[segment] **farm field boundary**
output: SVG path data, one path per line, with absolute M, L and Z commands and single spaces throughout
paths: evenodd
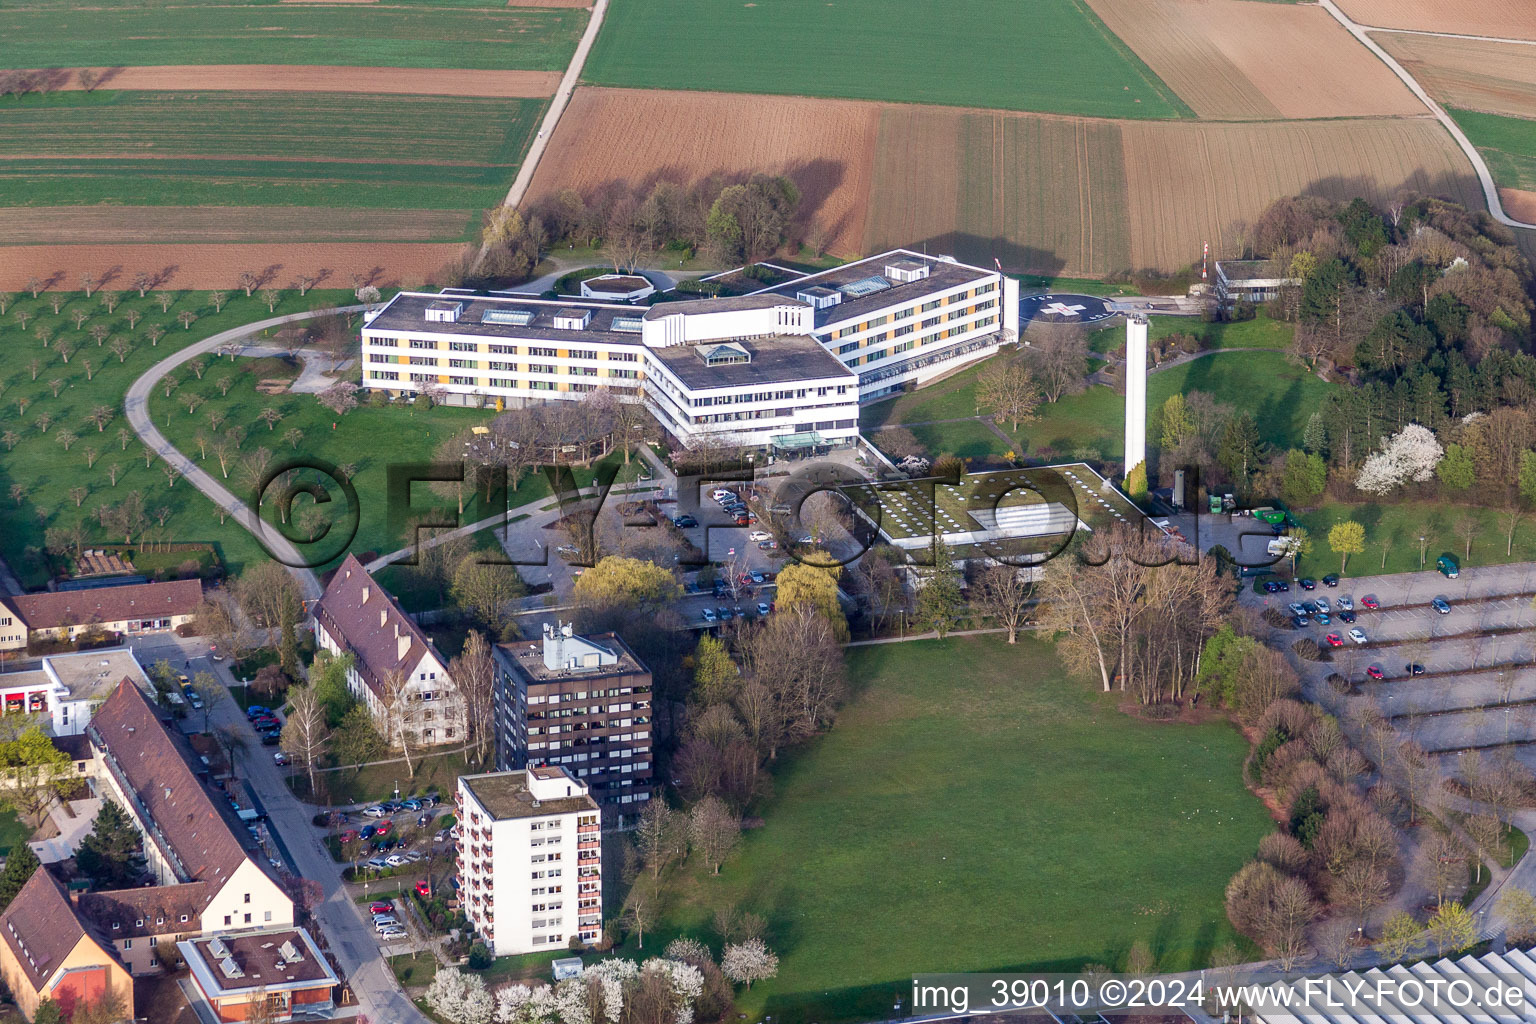
M 336 92 L 366 94 L 394 94 L 502 98 L 543 98 L 553 94 L 561 76 L 554 71 L 379 67 L 370 68 L 329 65 L 233 64 L 229 65 L 173 65 L 142 67 L 125 66 L 90 68 L 100 76 L 93 89 L 160 91 Z M 59 91 L 83 91 L 76 68 L 53 69 Z
M 1372 37 L 1397 60 L 1444 106 L 1527 118 L 1536 113 L 1536 46 L 1378 31 Z
M 174 207 L 93 205 L 83 206 L 0 208 L 0 219 L 6 226 L 6 242 L 11 245 L 49 244 L 54 245 L 165 242 L 218 242 L 467 241 L 479 223 L 468 210 L 369 210 L 304 207 Z
M 1204 119 L 1266 119 L 1412 115 L 1424 109 L 1410 91 L 1321 8 L 1309 5 L 1257 3 L 1252 0 L 1090 0 L 1096 13 Z M 1305 75 L 1295 74 L 1300 66 L 1309 69 Z
M 1340 0 L 1339 5 L 1351 19 L 1364 26 L 1471 35 L 1498 36 L 1536 40 L 1536 7 L 1524 0 Z

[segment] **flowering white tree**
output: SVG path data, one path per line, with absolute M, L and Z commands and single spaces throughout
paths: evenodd
M 640 970 L 642 974 L 656 973 L 667 977 L 678 1000 L 678 1008 L 675 1018 L 675 1024 L 692 1024 L 694 1004 L 702 992 L 703 978 L 701 970 L 694 965 L 673 959 L 654 958 L 645 962 Z
M 481 978 L 475 975 L 467 975 L 455 968 L 445 968 L 437 973 L 426 994 L 427 1005 L 438 1015 L 453 1024 L 492 1024 L 497 1004 L 485 987 Z
M 1382 449 L 1367 458 L 1356 480 L 1356 487 L 1370 494 L 1385 495 L 1408 481 L 1423 482 L 1433 478 L 1435 468 L 1444 456 L 1443 448 L 1429 429 L 1419 424 L 1409 424 L 1392 437 L 1382 437 Z
M 673 940 L 665 947 L 664 954 L 665 958 L 697 966 L 707 962 L 713 963 L 713 957 L 708 947 L 698 940 L 684 936 Z
M 558 1019 L 557 1006 L 554 990 L 548 986 L 541 986 L 535 989 L 523 984 L 514 984 L 501 989 L 496 996 L 495 1024 L 552 1024 Z
M 317 401 L 340 417 L 358 405 L 357 395 L 359 387 L 348 380 L 337 380 L 317 395 Z
M 761 939 L 755 937 L 738 944 L 728 945 L 724 948 L 721 961 L 721 969 L 727 978 L 746 985 L 750 989 L 752 982 L 775 977 L 778 969 L 778 957 L 768 949 Z
M 620 959 L 604 959 L 584 969 L 580 976 L 562 981 L 556 989 L 555 998 L 560 1019 L 565 1024 L 618 1024 L 623 1014 L 625 989 L 639 974 L 639 968 L 633 961 Z

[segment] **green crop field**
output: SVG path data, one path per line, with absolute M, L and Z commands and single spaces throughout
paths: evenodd
M 1052 112 L 1106 117 L 1169 118 L 1193 114 L 1080 0 L 1049 0 L 1027 4 L 1012 0 L 971 0 L 958 4 L 923 0 L 894 7 L 879 0 L 777 0 L 754 4 L 723 4 L 710 0 L 671 0 L 661 5 L 643 0 L 614 0 L 584 72 L 586 81 L 611 86 L 787 94 Z
M 0 104 L 0 182 L 8 205 L 285 205 L 477 210 L 497 202 L 512 179 L 545 106 L 545 100 L 396 96 L 387 98 L 337 94 L 211 92 L 107 92 L 59 93 Z
M 427 68 L 564 70 L 589 15 L 584 9 L 486 8 L 438 4 L 341 5 L 237 4 L 197 6 L 117 6 L 84 10 L 75 4 L 0 8 L 0 67 L 16 68 L 201 64 L 300 64 Z
M 767 942 L 781 957 L 779 975 L 737 997 L 749 1020 L 817 1021 L 878 1020 L 890 1015 L 894 997 L 908 999 L 914 971 L 1075 971 L 1094 961 L 1122 971 L 1132 942 L 1145 942 L 1163 972 L 1205 966 L 1217 945 L 1236 940 L 1223 909 L 1224 886 L 1273 824 L 1240 780 L 1248 743 L 1229 724 L 1153 724 L 1127 716 L 1087 681 L 1067 678 L 1051 645 L 1027 637 L 1014 647 L 992 637 L 871 646 L 848 655 L 855 693 L 831 732 L 778 759 L 773 798 L 751 812 L 763 818 L 717 877 L 685 864 L 658 927 L 645 934 L 646 954 L 679 933 L 714 942 L 711 913 L 730 903 L 767 919 Z
M 1498 183 L 1507 187 L 1536 190 L 1536 120 L 1525 119 L 1456 109 L 1447 110 L 1487 160 Z

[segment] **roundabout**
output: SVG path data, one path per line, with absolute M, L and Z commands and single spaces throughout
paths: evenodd
M 1089 295 L 1052 293 L 1025 297 L 1020 300 L 1020 322 L 1073 323 L 1088 324 L 1105 320 L 1120 314 L 1103 298 Z

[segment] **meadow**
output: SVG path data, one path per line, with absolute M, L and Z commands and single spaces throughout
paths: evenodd
M 387 98 L 331 93 L 127 92 L 100 90 L 32 96 L 19 103 L 8 101 L 0 126 L 0 176 L 9 206 L 49 206 L 105 203 L 133 206 L 310 206 L 477 210 L 496 203 L 515 172 L 545 106 L 545 100 L 398 96 Z
M 442 4 L 339 5 L 237 4 L 115 6 L 84 11 L 76 4 L 0 8 L 0 67 L 16 68 L 196 64 L 289 64 L 549 70 L 564 70 L 589 15 L 584 9 L 447 6 Z
M 765 916 L 768 942 L 781 956 L 779 976 L 740 995 L 739 1008 L 755 1021 L 765 1013 L 786 1021 L 879 1020 L 889 1016 L 895 995 L 908 995 L 914 971 L 1076 971 L 1091 962 L 1122 970 L 1132 943 L 1145 943 L 1162 972 L 1205 966 L 1216 946 L 1236 939 L 1223 911 L 1223 887 L 1272 825 L 1262 807 L 1245 789 L 1239 775 L 1248 744 L 1227 724 L 1152 724 L 1117 711 L 1117 699 L 1065 674 L 1051 645 L 1027 637 L 1014 647 L 993 638 L 965 638 L 864 648 L 850 652 L 848 665 L 856 691 L 831 732 L 780 758 L 773 797 L 754 812 L 763 818 L 717 877 L 685 864 L 646 951 L 680 933 L 713 942 L 712 911 L 727 904 Z
M 1405 497 L 1393 503 L 1328 501 L 1320 507 L 1295 514 L 1314 542 L 1314 553 L 1299 560 L 1300 572 L 1338 572 L 1340 559 L 1328 549 L 1326 538 L 1329 527 L 1342 520 L 1356 521 L 1365 527 L 1367 551 L 1350 557 L 1348 568 L 1351 575 L 1420 571 L 1418 536 L 1428 537 L 1426 566 L 1432 570 L 1434 560 L 1441 552 L 1453 553 L 1464 567 L 1536 561 L 1536 520 L 1526 516 L 1517 526 L 1511 545 L 1497 509 L 1450 502 L 1446 500 Z M 1455 526 L 1464 516 L 1478 525 L 1469 550 Z
M 803 95 L 1132 118 L 1193 117 L 1188 107 L 1079 0 L 1024 4 L 1009 0 L 971 0 L 964 4 L 906 4 L 898 17 L 880 0 L 777 0 L 773 3 L 724 5 L 708 0 L 671 0 L 663 18 L 646 0 L 613 0 L 583 76 L 593 84 L 650 88 Z
M 1536 189 L 1536 120 L 1511 117 L 1451 108 L 1449 112 L 1487 161 L 1498 183 L 1505 186 L 1528 190 Z

